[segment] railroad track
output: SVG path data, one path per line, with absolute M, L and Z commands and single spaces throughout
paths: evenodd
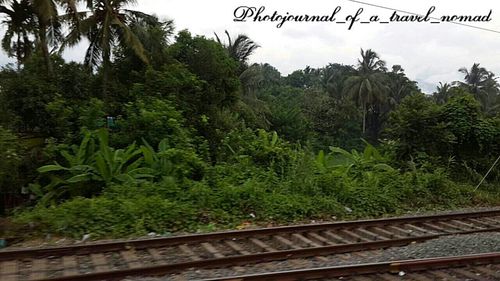
M 193 235 L 154 239 L 116 242 L 52 248 L 0 251 L 0 281 L 48 280 L 91 280 L 118 279 L 130 276 L 156 276 L 179 272 L 191 268 L 209 268 L 226 267 L 264 262 L 371 250 L 411 244 L 450 235 L 500 231 L 500 209 L 489 211 L 360 221 L 296 226 Z
M 422 259 L 398 261 L 327 267 L 275 272 L 249 275 L 235 276 L 225 278 L 205 279 L 198 281 L 261 281 L 268 280 L 273 281 L 314 280 L 347 280 L 366 281 L 373 280 L 400 281 L 404 275 L 404 280 L 426 281 L 441 280 L 479 280 L 483 281 L 488 280 L 500 280 L 500 252 L 483 254 L 460 256 Z

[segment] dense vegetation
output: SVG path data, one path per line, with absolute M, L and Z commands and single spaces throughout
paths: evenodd
M 74 236 L 90 233 L 95 237 L 113 237 L 190 230 L 207 230 L 223 226 L 236 226 L 246 221 L 279 222 L 352 216 L 375 216 L 407 210 L 498 203 L 500 172 L 495 168 L 478 191 L 474 189 L 500 154 L 500 92 L 495 75 L 478 64 L 461 70 L 465 80 L 441 84 L 433 95 L 423 94 L 415 82 L 410 80 L 398 64 L 389 68 L 377 53 L 369 49 L 361 51 L 358 64 L 354 66 L 332 63 L 317 69 L 307 67 L 284 77 L 270 64 L 249 64 L 248 59 L 259 46 L 245 35 L 215 36 L 215 40 L 183 31 L 173 34 L 173 22 L 124 8 L 130 1 L 85 0 L 87 11 L 76 10 L 78 1 L 11 0 L 1 2 L 0 11 L 4 16 L 3 26 L 7 31 L 2 41 L 2 49 L 17 60 L 16 65 L 5 65 L 0 72 L 0 176 L 1 212 L 41 231 Z M 83 63 L 65 62 L 59 52 L 87 38 L 89 46 Z

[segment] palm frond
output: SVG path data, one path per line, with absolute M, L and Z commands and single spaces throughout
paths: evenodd
M 132 49 L 135 53 L 143 62 L 148 63 L 149 61 L 145 53 L 144 47 L 143 46 L 141 42 L 137 37 L 130 29 L 129 27 L 122 22 L 116 19 L 113 23 L 120 27 L 121 35 L 119 39 L 121 42 L 121 44 L 126 46 Z

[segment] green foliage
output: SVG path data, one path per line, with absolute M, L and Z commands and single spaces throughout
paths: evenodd
M 206 164 L 200 159 L 193 149 L 188 147 L 183 149 L 179 148 L 171 147 L 168 139 L 164 139 L 158 144 L 158 148 L 156 151 L 146 142 L 140 149 L 144 157 L 144 162 L 146 166 L 154 170 L 159 175 L 162 177 L 172 177 L 176 179 L 184 179 L 188 178 L 195 179 L 200 179 L 203 175 Z
M 240 131 L 233 131 L 227 135 L 223 142 L 221 157 L 220 161 L 235 162 L 239 162 L 248 159 L 255 165 L 259 167 L 265 168 L 284 176 L 290 167 L 290 166 L 301 152 L 295 149 L 287 142 L 280 138 L 276 132 L 268 132 L 264 130 L 259 130 L 255 133 L 248 129 Z
M 198 113 L 206 113 L 212 111 L 214 106 L 218 106 L 222 107 L 234 105 L 238 98 L 237 91 L 239 87 L 239 81 L 236 74 L 238 63 L 228 56 L 223 48 L 217 42 L 198 36 L 192 37 L 190 33 L 186 31 L 182 31 L 177 35 L 176 42 L 168 49 L 173 58 L 186 65 L 191 72 L 198 76 L 202 83 L 201 85 L 203 89 L 201 95 L 197 97 L 195 104 L 190 105 L 196 109 Z
M 19 138 L 10 131 L 0 126 L 0 194 L 7 195 L 5 194 L 10 193 L 19 192 L 19 190 L 15 190 L 18 185 L 20 175 L 19 173 L 19 169 L 23 161 L 23 151 L 24 149 L 20 143 Z M 0 208 L 0 212 L 2 212 L 4 208 Z
M 42 188 L 39 184 L 31 185 L 32 191 L 42 198 L 41 201 L 46 203 L 78 196 L 93 196 L 99 194 L 104 187 L 116 184 L 128 183 L 132 184 L 169 177 L 181 181 L 187 178 L 199 178 L 203 175 L 204 164 L 198 157 L 192 148 L 179 149 L 169 145 L 170 139 L 161 140 L 156 151 L 147 143 L 139 147 L 134 143 L 122 149 L 115 149 L 109 145 L 109 135 L 106 130 L 102 129 L 95 132 L 85 131 L 80 146 L 74 145 L 68 149 L 62 148 L 60 152 L 64 165 L 56 162 L 52 165 L 47 165 L 39 168 L 38 172 L 44 176 L 40 181 L 45 183 L 45 178 L 51 181 Z
M 53 132 L 52 127 L 51 120 L 47 118 L 48 114 L 46 108 L 47 104 L 51 102 L 57 96 L 58 90 L 57 85 L 46 80 L 44 75 L 39 71 L 26 67 L 21 72 L 19 76 L 14 70 L 4 70 L 2 74 L 1 85 L 2 89 L 1 94 L 7 110 L 17 117 L 9 123 L 10 120 L 0 120 L 0 123 L 10 126 L 8 128 L 17 129 L 26 132 L 32 132 L 44 134 L 49 134 Z
M 88 131 L 84 133 L 84 138 L 79 146 L 74 145 L 68 150 L 64 149 L 60 151 L 65 163 L 62 165 L 56 162 L 52 165 L 47 165 L 39 168 L 38 172 L 46 176 L 50 179 L 50 183 L 43 187 L 36 185 L 32 186 L 33 191 L 37 193 L 41 197 L 43 202 L 53 202 L 58 199 L 79 196 L 91 196 L 99 193 L 103 186 L 118 182 L 126 182 L 135 181 L 148 178 L 154 178 L 154 170 L 149 168 L 143 167 L 143 162 L 142 151 L 134 143 L 125 149 L 114 149 L 108 146 L 108 134 L 105 130 L 100 130 L 94 135 Z
M 405 172 L 399 172 L 388 165 L 386 156 L 368 143 L 363 152 L 334 149 L 327 155 L 321 153 L 316 157 L 297 149 L 285 148 L 276 134 L 260 132 L 260 135 L 248 134 L 254 138 L 252 147 L 238 147 L 241 152 L 251 150 L 260 154 L 260 158 L 255 158 L 250 155 L 240 154 L 227 159 L 228 163 L 219 163 L 206 169 L 203 178 L 191 180 L 176 181 L 174 176 L 165 176 L 159 182 L 144 182 L 132 181 L 111 183 L 104 188 L 101 195 L 92 199 L 74 198 L 54 207 L 39 205 L 31 211 L 21 213 L 17 218 L 22 222 L 37 223 L 42 230 L 74 236 L 90 233 L 95 236 L 113 236 L 142 235 L 148 232 L 164 233 L 179 230 L 212 229 L 222 226 L 240 224 L 246 221 L 269 221 L 284 222 L 352 216 L 377 216 L 389 213 L 396 213 L 414 208 L 440 207 L 466 203 L 472 197 L 471 188 L 459 186 L 449 180 L 447 174 L 439 169 L 430 173 L 421 169 Z M 164 174 L 176 175 L 190 169 L 185 163 L 174 163 L 178 158 L 163 141 L 157 151 L 147 145 L 142 146 L 145 163 L 155 170 L 162 170 Z M 281 149 L 293 151 L 294 157 L 287 160 L 287 172 L 281 175 L 261 162 L 254 162 L 258 159 L 274 162 L 277 152 L 284 153 Z M 176 167 L 184 168 L 175 172 Z
M 331 168 L 345 175 L 349 175 L 354 178 L 358 177 L 360 172 L 361 173 L 372 170 L 379 171 L 386 171 L 390 172 L 395 170 L 391 166 L 386 163 L 390 161 L 385 157 L 374 147 L 370 144 L 366 142 L 366 146 L 362 154 L 355 150 L 349 152 L 337 147 L 331 147 L 330 161 L 326 160 L 322 160 L 322 153 L 318 157 L 318 162 L 324 165 L 323 163 L 330 162 Z
M 84 128 L 90 130 L 96 130 L 105 126 L 106 116 L 104 102 L 96 98 L 93 98 L 88 101 L 83 101 L 75 103 L 74 100 L 70 100 L 58 95 L 53 101 L 47 104 L 46 108 L 48 116 L 51 121 L 53 131 L 52 136 L 66 143 L 74 143 L 78 141 L 80 128 Z
M 390 137 L 396 142 L 398 158 L 403 159 L 407 159 L 413 156 L 418 152 L 424 152 L 431 155 L 436 155 L 448 149 L 448 144 L 453 142 L 454 138 L 453 134 L 446 130 L 446 124 L 441 118 L 441 108 L 432 102 L 431 99 L 422 94 L 406 97 L 400 106 L 391 115 L 391 124 L 387 131 Z
M 350 148 L 358 148 L 360 143 L 359 138 L 362 133 L 362 128 L 359 120 L 361 116 L 353 102 L 348 100 L 339 100 L 338 96 L 334 96 L 318 91 L 306 91 L 304 98 L 303 109 L 304 113 L 311 125 L 310 125 L 314 131 L 314 137 L 313 139 L 315 148 L 324 149 L 334 145 Z
M 125 104 L 124 109 L 124 117 L 118 120 L 119 132 L 112 135 L 112 142 L 121 146 L 125 146 L 133 142 L 138 142 L 144 140 L 156 147 L 162 140 L 166 140 L 167 144 L 172 147 L 186 148 L 190 146 L 190 131 L 185 128 L 183 115 L 167 100 L 162 100 L 155 97 L 150 99 L 142 99 Z
M 70 201 L 63 203 L 56 208 L 37 207 L 31 212 L 22 214 L 19 218 L 19 222 L 31 222 L 43 227 L 47 227 L 54 232 L 69 235 L 76 238 L 80 238 L 85 234 L 91 233 L 93 237 L 121 237 L 131 235 L 145 235 L 153 231 L 162 234 L 181 229 L 195 221 L 196 214 L 192 206 L 167 200 L 157 196 L 146 197 L 140 196 L 115 198 L 99 197 L 90 199 L 84 198 L 76 198 Z
M 416 95 L 406 98 L 395 112 L 391 116 L 391 127 L 387 131 L 390 137 L 395 140 L 397 157 L 401 160 L 415 162 L 419 165 L 441 166 L 453 170 L 454 177 L 464 180 L 477 182 L 481 174 L 485 174 L 500 152 L 498 144 L 500 140 L 500 128 L 498 120 L 483 116 L 480 111 L 480 104 L 472 95 L 463 92 L 452 97 L 442 107 L 435 104 L 428 98 L 422 95 Z M 493 179 L 498 176 L 495 172 Z

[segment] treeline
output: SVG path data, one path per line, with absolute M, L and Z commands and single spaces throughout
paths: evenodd
M 213 39 L 194 35 L 185 30 L 173 35 L 173 22 L 123 8 L 128 2 L 86 1 L 88 11 L 77 11 L 73 1 L 21 1 L 3 1 L 0 10 L 5 16 L 4 25 L 8 30 L 2 41 L 3 50 L 17 59 L 17 64 L 4 66 L 0 73 L 0 178 L 3 210 L 21 206 L 17 219 L 22 222 L 36 222 L 43 230 L 73 235 L 88 233 L 116 236 L 199 228 L 207 225 L 231 225 L 250 219 L 283 221 L 349 215 L 377 215 L 411 208 L 495 201 L 498 197 L 493 187 L 500 179 L 498 169 L 493 171 L 483 188 L 487 193 L 473 193 L 471 184 L 477 183 L 500 154 L 500 91 L 495 75 L 478 64 L 461 71 L 465 80 L 441 84 L 433 95 L 425 95 L 398 64 L 389 68 L 377 53 L 370 49 L 362 50 L 358 63 L 352 66 L 333 63 L 318 69 L 307 67 L 284 77 L 270 64 L 248 64 L 249 57 L 259 46 L 245 35 L 231 36 L 228 32 Z M 90 43 L 83 63 L 65 62 L 58 53 L 86 37 Z M 61 15 L 55 7 L 65 7 L 66 14 Z

